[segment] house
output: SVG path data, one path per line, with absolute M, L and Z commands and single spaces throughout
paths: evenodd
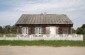
M 28 35 L 33 34 L 71 34 L 72 32 L 72 28 L 73 24 L 71 20 L 64 14 L 22 14 L 20 18 L 19 19 L 16 24 L 17 28 L 17 32 L 20 34 L 30 34 Z

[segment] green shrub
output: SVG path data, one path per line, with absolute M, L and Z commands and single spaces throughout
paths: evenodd
M 0 34 L 0 37 L 3 37 L 5 35 L 7 37 L 16 37 L 18 35 L 16 34 Z

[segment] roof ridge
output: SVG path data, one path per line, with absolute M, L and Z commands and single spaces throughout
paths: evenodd
M 56 14 L 46 13 L 46 15 L 67 15 L 65 14 Z M 43 14 L 44 16 L 44 13 L 39 13 L 41 14 L 21 14 L 24 15 L 39 15 Z

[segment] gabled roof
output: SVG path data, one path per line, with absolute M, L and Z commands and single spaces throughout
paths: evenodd
M 17 21 L 16 25 L 19 24 L 74 24 L 72 22 L 66 15 L 62 14 L 61 15 L 55 14 L 22 14 L 18 21 Z

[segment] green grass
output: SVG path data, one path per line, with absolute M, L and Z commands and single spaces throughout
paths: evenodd
M 61 46 L 85 46 L 85 40 L 83 41 L 69 41 L 63 40 L 65 41 L 59 40 L 34 40 L 30 41 L 22 40 L 0 40 L 0 46 L 5 45 L 18 46 L 26 46 L 24 45 L 29 46 L 56 46 L 54 47 Z

